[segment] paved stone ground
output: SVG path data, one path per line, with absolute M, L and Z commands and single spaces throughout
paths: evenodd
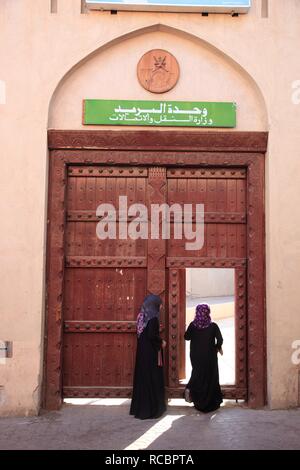
M 40 417 L 14 418 L 0 418 L 0 449 L 100 449 L 104 450 L 141 449 L 175 450 L 218 449 L 264 449 L 268 450 L 285 449 L 300 449 L 300 410 L 278 411 L 261 410 L 257 411 L 249 410 L 244 407 L 226 403 L 218 412 L 205 415 L 198 412 L 190 405 L 181 400 L 171 400 L 168 410 L 160 419 L 140 421 L 128 415 L 130 400 L 96 400 L 86 400 L 87 404 L 65 404 L 59 412 L 42 413 Z

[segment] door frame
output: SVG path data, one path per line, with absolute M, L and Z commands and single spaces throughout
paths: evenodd
M 95 164 L 147 166 L 197 166 L 242 167 L 247 169 L 247 262 L 247 310 L 251 312 L 247 327 L 248 394 L 246 398 L 250 407 L 257 408 L 264 406 L 266 402 L 266 331 L 265 308 L 265 233 L 264 192 L 265 155 L 267 148 L 268 132 L 230 132 L 152 131 L 48 130 L 49 160 L 48 220 L 47 243 L 45 342 L 43 393 L 43 407 L 50 410 L 59 409 L 62 403 L 62 353 L 63 319 L 64 263 L 64 241 L 66 214 L 66 200 L 67 166 L 71 164 Z
M 226 399 L 232 399 L 248 401 L 249 392 L 248 387 L 247 365 L 249 353 L 248 348 L 248 341 L 249 337 L 247 324 L 249 319 L 247 309 L 247 260 L 242 258 L 231 259 L 211 258 L 203 258 L 185 259 L 183 258 L 175 260 L 171 258 L 167 259 L 167 263 L 169 275 L 169 323 L 171 326 L 168 331 L 169 359 L 168 376 L 169 392 L 169 396 L 180 398 L 183 396 L 185 385 L 180 384 L 179 377 L 181 370 L 182 358 L 177 356 L 184 356 L 182 348 L 185 348 L 184 333 L 186 327 L 185 322 L 185 312 L 186 298 L 184 277 L 182 271 L 188 268 L 198 268 L 207 269 L 211 268 L 234 269 L 234 300 L 235 348 L 235 383 L 221 386 L 223 397 Z

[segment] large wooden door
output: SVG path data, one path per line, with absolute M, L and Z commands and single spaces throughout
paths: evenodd
M 168 288 L 169 298 L 167 313 L 168 353 L 166 376 L 171 395 L 180 395 L 182 390 L 179 380 L 184 368 L 184 340 L 185 300 L 184 269 L 188 267 L 233 267 L 237 269 L 238 297 L 236 321 L 237 329 L 237 385 L 226 390 L 228 397 L 246 398 L 246 304 L 245 300 L 246 240 L 246 169 L 234 168 L 230 170 L 215 168 L 148 168 L 93 166 L 68 166 L 66 226 L 63 361 L 63 396 L 129 396 L 133 380 L 136 341 L 135 328 L 136 315 L 146 293 L 151 292 L 161 295 L 165 304 L 165 280 L 168 273 L 169 284 Z M 125 234 L 133 217 L 120 213 L 119 196 L 127 197 L 127 208 L 132 204 L 142 204 L 147 207 L 150 222 L 151 204 L 168 203 L 170 208 L 175 204 L 182 209 L 181 214 L 184 223 L 184 204 L 192 204 L 192 224 L 195 229 L 196 204 L 203 204 L 205 213 L 204 244 L 201 249 L 187 250 L 185 238 L 174 239 L 174 224 L 180 221 L 171 214 L 171 228 L 169 240 L 151 238 L 149 229 L 149 239 L 123 239 L 119 237 L 119 223 L 126 224 Z M 100 240 L 96 234 L 96 226 L 100 219 L 96 214 L 97 207 L 103 203 L 112 205 L 117 212 L 111 221 L 116 223 L 115 239 Z
M 195 231 L 196 212 L 197 204 L 203 204 L 204 212 L 204 243 L 200 249 L 187 250 L 186 243 L 190 241 L 184 237 L 180 239 L 171 238 L 167 242 L 167 266 L 169 270 L 169 324 L 170 324 L 168 340 L 169 348 L 169 366 L 168 373 L 169 393 L 173 396 L 181 396 L 182 388 L 179 381 L 183 374 L 184 342 L 182 341 L 185 323 L 185 285 L 184 268 L 230 268 L 235 270 L 235 342 L 236 358 L 235 385 L 223 387 L 223 393 L 228 398 L 247 399 L 247 308 L 246 293 L 247 283 L 246 279 L 247 253 L 247 171 L 243 168 L 173 168 L 167 170 L 167 200 L 170 207 L 174 204 L 181 208 L 181 214 L 184 214 L 184 205 L 192 204 L 192 225 Z M 174 233 L 174 224 L 181 221 L 177 215 L 176 222 L 173 217 L 173 229 L 170 234 Z
M 165 368 L 168 396 L 181 396 L 182 388 L 179 381 L 184 372 L 183 340 L 185 299 L 184 272 L 185 268 L 230 268 L 235 270 L 236 374 L 236 384 L 224 390 L 227 398 L 246 398 L 252 408 L 265 404 L 265 294 L 264 271 L 264 158 L 267 142 L 267 133 L 214 133 L 137 131 L 133 132 L 87 131 L 49 131 L 50 158 L 47 254 L 47 300 L 46 307 L 44 404 L 47 409 L 58 409 L 64 397 L 130 396 L 132 384 L 136 342 L 135 319 L 144 296 L 148 291 L 162 296 L 165 306 L 161 329 L 168 343 Z M 128 196 L 128 203 L 159 204 L 203 203 L 205 207 L 205 242 L 202 248 L 187 252 L 185 248 L 186 239 L 178 240 L 171 236 L 170 240 L 155 239 L 99 240 L 96 235 L 96 226 L 99 220 L 96 215 L 97 206 L 102 203 L 112 204 L 118 209 L 118 195 Z M 125 224 L 132 222 L 128 215 Z
M 125 234 L 133 218 L 119 209 L 119 196 L 126 197 L 128 209 L 132 204 L 142 204 L 149 208 L 152 203 L 161 203 L 165 196 L 165 170 L 156 168 L 113 167 L 103 166 L 68 166 L 65 255 L 64 324 L 63 350 L 63 396 L 129 396 L 132 387 L 136 344 L 136 335 L 135 322 L 138 311 L 147 292 L 157 292 L 164 300 L 165 288 L 165 241 L 161 240 L 123 238 L 119 238 L 119 224 L 125 224 Z M 96 216 L 96 209 L 101 204 L 109 204 L 116 209 L 116 217 L 110 221 L 116 223 L 116 238 L 101 240 L 96 235 L 96 224 L 102 219 Z

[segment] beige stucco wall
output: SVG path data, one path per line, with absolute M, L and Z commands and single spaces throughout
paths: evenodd
M 67 77 L 62 82 L 56 92 L 51 105 L 49 117 L 49 128 L 74 129 L 86 128 L 82 123 L 82 103 L 85 98 L 120 99 L 134 99 L 149 100 L 154 99 L 194 101 L 226 101 L 238 103 L 237 112 L 237 130 L 259 130 L 266 129 L 267 123 L 265 108 L 261 102 L 261 95 L 254 86 L 250 76 L 222 54 L 199 39 L 175 30 L 161 30 L 143 33 L 132 38 L 124 39 L 112 46 L 104 50 L 100 49 L 87 60 L 82 63 Z M 172 53 L 177 59 L 180 65 L 180 77 L 176 86 L 168 92 L 158 96 L 145 90 L 138 82 L 136 70 L 139 59 L 147 51 L 156 48 L 165 49 Z M 112 126 L 106 126 L 107 129 L 116 129 Z M 89 126 L 88 129 L 97 128 L 97 126 Z
M 121 13 L 111 16 L 109 12 L 80 13 L 80 0 L 58 0 L 58 14 L 50 14 L 49 0 L 2 0 L 0 4 L 0 72 L 1 90 L 6 90 L 6 96 L 0 99 L 1 187 L 0 209 L 1 217 L 0 256 L 0 340 L 13 340 L 14 356 L 0 366 L 0 414 L 30 414 L 38 412 L 41 393 L 44 322 L 44 285 L 47 173 L 47 127 L 81 128 L 81 116 L 78 109 L 82 97 L 99 97 L 150 99 L 151 95 L 140 88 L 135 77 L 136 62 L 143 52 L 153 47 L 167 48 L 177 56 L 181 67 L 181 77 L 177 87 L 161 98 L 189 100 L 235 99 L 239 105 L 238 130 L 270 130 L 269 147 L 266 166 L 267 327 L 268 397 L 271 408 L 297 406 L 299 397 L 298 384 L 299 367 L 291 363 L 292 342 L 300 337 L 299 299 L 297 281 L 300 277 L 300 235 L 299 214 L 300 208 L 299 161 L 300 135 L 299 128 L 300 106 L 292 103 L 292 83 L 300 78 L 299 42 L 300 38 L 300 6 L 298 0 L 270 0 L 270 18 L 261 18 L 261 0 L 254 0 L 250 14 L 238 18 L 222 15 L 203 16 L 196 14 Z
M 221 297 L 234 296 L 235 288 L 235 269 L 209 268 L 186 268 L 186 294 L 189 296 L 202 298 L 215 297 Z

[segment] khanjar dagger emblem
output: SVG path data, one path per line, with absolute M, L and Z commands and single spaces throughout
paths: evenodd
M 143 55 L 138 64 L 137 69 L 138 80 L 145 89 L 153 93 L 163 93 L 168 91 L 176 85 L 179 77 L 179 66 L 177 61 L 173 55 L 165 50 L 156 49 L 150 51 Z

